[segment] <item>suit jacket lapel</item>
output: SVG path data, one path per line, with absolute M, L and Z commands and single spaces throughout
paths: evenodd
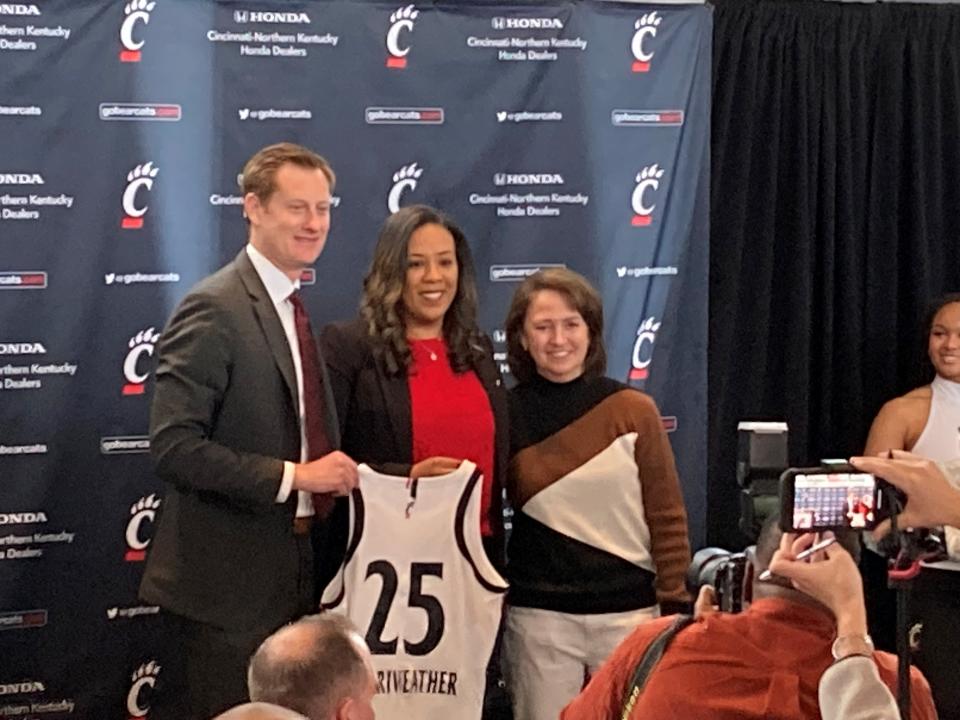
M 412 463 L 413 452 L 412 445 L 412 416 L 408 381 L 404 375 L 398 376 L 392 376 L 388 375 L 382 358 L 377 358 L 378 368 L 377 376 L 391 427 L 394 444 L 394 456 L 398 458 L 398 462 Z
M 293 407 L 299 416 L 299 399 L 295 372 L 290 348 L 282 325 L 271 300 L 244 248 L 235 259 L 234 264 L 251 300 L 254 311 L 276 364 L 287 385 Z

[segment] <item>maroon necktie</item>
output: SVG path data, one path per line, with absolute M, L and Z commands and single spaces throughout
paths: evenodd
M 307 448 L 307 460 L 318 459 L 332 450 L 324 426 L 324 403 L 321 382 L 322 373 L 319 355 L 309 319 L 298 291 L 295 291 L 288 297 L 294 309 L 294 316 L 300 355 L 303 385 L 303 410 Z M 322 519 L 328 515 L 333 506 L 333 497 L 328 494 L 313 494 L 313 504 L 318 517 Z

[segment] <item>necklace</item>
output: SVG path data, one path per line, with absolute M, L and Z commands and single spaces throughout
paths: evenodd
M 437 344 L 437 340 L 415 340 L 411 342 L 413 346 L 427 355 L 431 361 L 437 361 L 439 356 L 435 350 L 429 346 L 432 344 Z

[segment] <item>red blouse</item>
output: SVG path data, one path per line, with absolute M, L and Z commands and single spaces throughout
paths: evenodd
M 411 403 L 413 450 L 413 464 L 437 455 L 467 460 L 475 463 L 483 474 L 481 505 L 481 533 L 488 537 L 492 531 L 489 518 L 493 480 L 495 431 L 493 414 L 486 392 L 474 371 L 455 374 L 450 365 L 445 343 L 442 338 L 416 340 L 408 339 L 413 357 L 413 362 L 408 380 Z

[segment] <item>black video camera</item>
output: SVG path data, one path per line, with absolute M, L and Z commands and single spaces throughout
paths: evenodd
M 734 553 L 717 547 L 706 547 L 695 553 L 687 573 L 687 589 L 695 597 L 703 585 L 714 586 L 716 602 L 722 612 L 738 613 L 743 609 L 749 562 L 746 552 Z

